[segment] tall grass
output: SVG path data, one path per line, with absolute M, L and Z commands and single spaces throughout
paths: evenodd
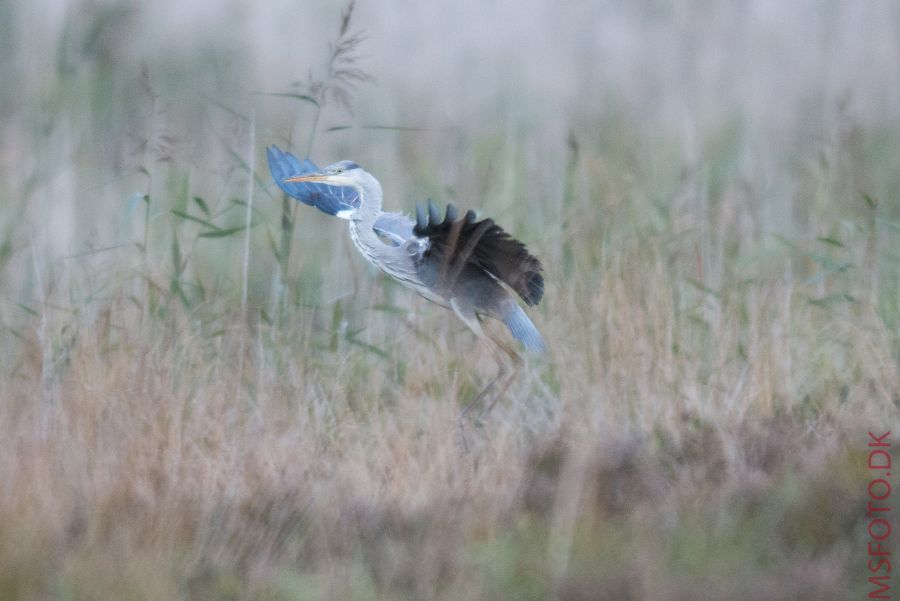
M 460 78 L 426 48 L 461 16 L 409 8 L 407 16 L 424 29 L 394 31 L 398 39 L 418 39 L 425 55 L 378 70 L 393 46 L 377 37 L 395 27 L 361 4 L 353 18 L 370 34 L 364 41 L 351 26 L 352 6 L 324 22 L 288 61 L 275 59 L 298 35 L 268 24 L 274 39 L 250 38 L 253 23 L 233 20 L 227 34 L 170 43 L 149 8 L 84 6 L 62 15 L 53 35 L 18 38 L 0 73 L 0 232 L 0 599 L 842 599 L 866 595 L 866 431 L 897 430 L 900 383 L 900 210 L 897 198 L 900 115 L 886 108 L 899 81 L 858 71 L 873 86 L 832 95 L 835 82 L 851 77 L 857 57 L 888 55 L 897 29 L 853 4 L 809 24 L 811 6 L 784 9 L 790 35 L 827 32 L 846 51 L 843 65 L 820 66 L 806 46 L 788 55 L 806 67 L 791 81 L 760 71 L 751 38 L 762 30 L 783 41 L 765 9 L 715 9 L 709 29 L 697 28 L 693 7 L 658 12 L 645 8 L 580 8 L 544 15 L 549 31 L 507 62 L 501 45 L 518 35 L 500 27 L 489 40 L 471 33 L 492 24 L 490 7 L 457 34 L 498 51 L 480 59 L 498 69 L 490 79 L 460 45 Z M 350 247 L 343 223 L 282 199 L 268 177 L 261 148 L 270 141 L 314 152 L 317 162 L 353 157 L 383 181 L 389 210 L 429 195 L 490 214 L 543 258 L 547 279 L 546 301 L 531 313 L 551 348 L 545 359 L 534 359 L 482 425 L 457 429 L 458 410 L 492 375 L 490 356 L 452 316 L 371 271 Z M 723 66 L 683 58 L 683 79 L 668 85 L 670 47 L 718 48 L 730 24 L 749 22 L 745 40 L 726 51 Z M 553 23 L 600 36 L 571 36 L 578 77 L 561 79 L 573 63 L 564 61 L 540 90 L 530 77 L 554 46 Z M 725 99 L 710 101 L 697 64 L 717 75 L 744 66 L 720 86 Z M 0 2 L 19 29 L 42 24 L 23 5 Z M 654 49 L 656 62 L 619 80 L 641 48 Z M 852 42 L 844 23 L 872 23 L 871 43 Z M 784 101 L 767 114 L 753 83 Z M 613 49 L 604 64 L 579 61 L 591 48 Z M 45 69 L 22 71 L 14 63 L 28 55 Z M 616 30 L 641 33 L 639 46 Z M 379 86 L 346 87 L 378 76 Z M 457 93 L 442 96 L 445 75 Z M 342 108 L 354 93 L 356 116 Z M 604 88 L 594 65 L 613 82 Z M 585 99 L 568 105 L 573 88 Z

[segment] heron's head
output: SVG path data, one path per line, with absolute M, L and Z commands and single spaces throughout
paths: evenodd
M 375 208 L 380 209 L 381 197 L 381 187 L 377 180 L 353 161 L 342 160 L 315 171 L 282 179 L 285 184 L 309 183 L 328 186 L 330 195 L 338 199 L 338 208 L 333 214 L 342 218 L 351 219 L 355 213 L 366 205 L 378 204 Z

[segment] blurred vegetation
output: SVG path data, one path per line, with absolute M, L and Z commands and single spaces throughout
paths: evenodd
M 810 25 L 816 2 L 785 8 L 776 26 L 767 10 L 700 2 L 666 8 L 654 2 L 573 7 L 567 15 L 536 2 L 520 19 L 547 23 L 547 35 L 510 57 L 510 25 L 478 39 L 494 9 L 480 8 L 460 37 L 498 52 L 476 58 L 474 47 L 427 49 L 456 16 L 409 9 L 410 29 L 395 30 L 370 6 L 316 9 L 292 32 L 297 6 L 203 8 L 78 1 L 54 7 L 0 1 L 0 386 L 0 599 L 761 599 L 844 599 L 866 595 L 866 430 L 900 430 L 900 104 L 900 79 L 883 68 L 898 47 L 896 8 L 840 4 Z M 532 314 L 553 350 L 530 364 L 483 424 L 457 424 L 457 411 L 493 373 L 489 355 L 453 317 L 370 270 L 352 247 L 342 223 L 284 199 L 269 178 L 262 148 L 273 142 L 322 163 L 352 157 L 384 182 L 388 209 L 406 209 L 427 196 L 490 214 L 543 258 L 547 298 Z M 722 47 L 725 79 L 704 77 Z M 394 50 L 391 36 L 422 43 L 418 52 Z M 770 56 L 757 37 L 788 48 Z M 705 30 L 695 17 L 707 9 L 714 18 Z M 872 26 L 867 42 L 856 35 L 859 23 Z M 822 56 L 819 36 L 836 47 Z

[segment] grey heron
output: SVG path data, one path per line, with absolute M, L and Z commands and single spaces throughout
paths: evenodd
M 541 263 L 519 242 L 489 219 L 478 220 L 471 210 L 460 218 L 455 207 L 449 203 L 443 216 L 429 199 L 427 209 L 417 204 L 415 221 L 403 214 L 382 211 L 382 188 L 378 180 L 353 161 L 343 160 L 320 169 L 308 159 L 302 161 L 273 145 L 267 151 L 269 168 L 275 182 L 288 195 L 333 216 L 348 220 L 351 239 L 363 256 L 382 271 L 427 299 L 452 310 L 479 339 L 492 341 L 499 366 L 499 373 L 463 410 L 463 415 L 501 382 L 486 412 L 506 390 L 522 361 L 520 354 L 498 338 L 482 329 L 481 320 L 486 317 L 501 320 L 516 340 L 529 351 L 542 352 L 546 349 L 541 335 L 515 298 L 516 293 L 529 307 L 540 302 L 544 289 Z M 513 362 L 512 370 L 496 350 L 501 349 Z

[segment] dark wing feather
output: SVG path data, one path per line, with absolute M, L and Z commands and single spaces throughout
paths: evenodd
M 448 205 L 446 215 L 442 221 L 438 221 L 440 213 L 432 202 L 428 201 L 428 212 L 417 206 L 417 218 L 413 233 L 417 236 L 429 238 L 430 244 L 425 256 L 437 261 L 452 278 L 460 273 L 465 264 L 475 264 L 509 286 L 529 305 L 537 305 L 543 296 L 544 285 L 541 262 L 529 253 L 525 245 L 512 237 L 490 219 L 477 220 L 474 212 L 468 211 L 462 219 L 456 219 L 457 212 L 453 205 Z

